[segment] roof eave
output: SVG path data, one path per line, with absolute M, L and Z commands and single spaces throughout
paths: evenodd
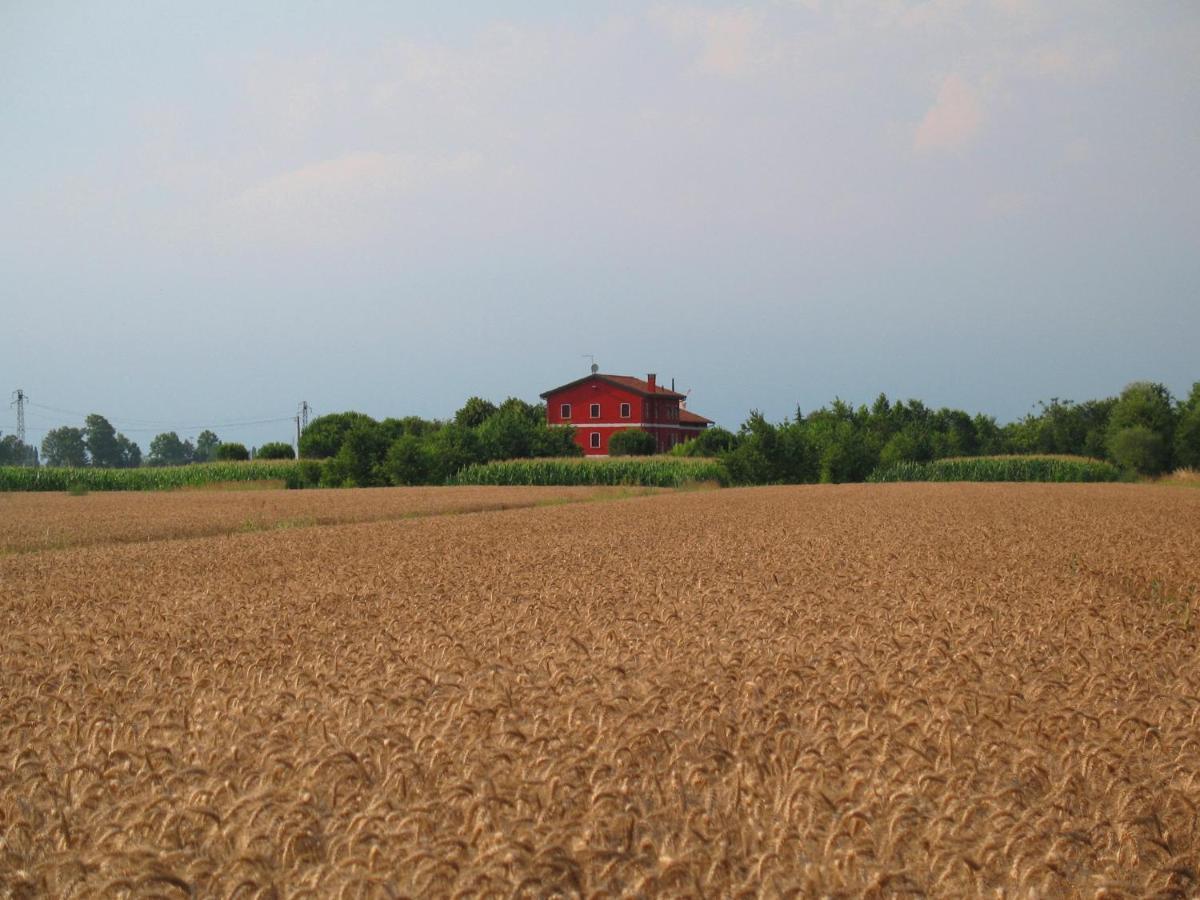
M 600 373 L 593 373 L 540 394 L 540 399 L 547 399 L 553 394 L 573 388 L 594 378 L 618 388 L 643 397 L 656 397 L 684 399 L 687 395 L 664 388 L 652 392 L 621 383 Z

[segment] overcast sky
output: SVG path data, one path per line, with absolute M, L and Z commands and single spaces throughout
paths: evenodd
M 1132 379 L 1155 379 L 1184 394 L 1200 372 L 1200 3 L 1078 0 L 795 0 L 756 4 L 604 2 L 453 3 L 337 2 L 8 2 L 0 3 L 0 389 L 28 391 L 30 440 L 97 410 L 146 447 L 154 432 L 290 416 L 303 398 L 320 413 L 354 408 L 375 415 L 449 416 L 467 395 L 527 398 L 586 373 L 591 353 L 605 372 L 674 378 L 696 410 L 735 428 L 754 407 L 777 419 L 831 401 L 869 402 L 880 392 L 1016 419 L 1041 399 L 1111 396 Z M 250 444 L 290 436 L 288 423 L 215 429 Z M 12 432 L 16 413 L 2 406 L 0 430 Z

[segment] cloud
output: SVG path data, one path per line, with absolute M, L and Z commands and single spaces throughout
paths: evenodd
M 1036 0 L 993 0 L 993 5 L 1003 13 L 1014 18 L 1026 20 L 1032 20 L 1040 13 L 1039 6 Z
M 913 148 L 919 152 L 953 151 L 967 146 L 980 131 L 984 118 L 982 104 L 976 91 L 959 75 L 951 74 L 943 80 L 934 103 L 917 127 L 914 138 Z
M 1075 38 L 1058 44 L 1036 47 L 1026 55 L 1024 67 L 1026 71 L 1035 76 L 1068 79 L 1078 81 L 1093 79 L 1114 67 L 1119 59 L 1114 49 L 1098 40 Z
M 1036 199 L 1032 193 L 1016 191 L 1003 191 L 990 194 L 985 201 L 985 211 L 991 216 L 997 218 L 1013 218 L 1022 215 L 1032 207 Z
M 699 65 L 702 70 L 728 77 L 742 76 L 755 65 L 757 58 L 755 48 L 761 29 L 763 18 L 761 13 L 748 10 L 708 10 L 690 6 L 660 5 L 652 8 L 649 14 L 650 21 L 664 30 L 674 39 L 698 42 L 700 46 Z
M 903 4 L 897 8 L 896 23 L 906 28 L 930 28 L 943 26 L 960 20 L 966 8 L 963 0 L 925 0 L 911 5 Z
M 239 193 L 222 204 L 224 217 L 235 233 L 295 240 L 336 238 L 370 230 L 386 212 L 402 200 L 432 193 L 480 171 L 483 157 L 473 151 L 438 157 L 368 151 L 359 151 L 301 166 L 264 179 Z
M 239 199 L 254 204 L 277 206 L 305 204 L 309 202 L 412 190 L 435 183 L 445 176 L 470 170 L 478 166 L 478 154 L 464 154 L 434 159 L 422 159 L 412 155 L 375 152 L 353 152 L 335 159 L 316 162 L 277 175 L 244 192 Z

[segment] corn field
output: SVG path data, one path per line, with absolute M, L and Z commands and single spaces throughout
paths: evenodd
M 290 480 L 300 463 L 293 460 L 274 461 L 218 462 L 172 467 L 146 467 L 125 469 L 28 467 L 0 466 L 0 491 L 152 491 L 196 487 L 219 483 L 276 480 Z
M 644 457 L 514 459 L 469 466 L 458 473 L 451 483 L 462 485 L 633 485 L 653 487 L 678 487 L 701 482 L 727 483 L 728 477 L 723 465 L 715 459 L 653 456 Z
M 995 456 L 948 458 L 927 463 L 905 462 L 877 469 L 866 480 L 871 483 L 898 482 L 1110 482 L 1121 479 L 1121 473 L 1116 467 L 1104 461 L 1079 457 L 1053 456 Z

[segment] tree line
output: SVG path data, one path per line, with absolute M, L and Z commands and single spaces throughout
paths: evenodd
M 1054 398 L 1015 422 L 1000 426 L 993 417 L 949 408 L 932 409 L 919 400 L 892 401 L 883 393 L 869 406 L 854 407 L 839 399 L 815 411 L 773 423 L 754 410 L 736 432 L 715 427 L 670 451 L 675 454 L 720 457 L 736 483 L 862 482 L 875 468 L 902 462 L 926 462 L 947 457 L 1007 454 L 1076 454 L 1106 460 L 1133 474 L 1154 475 L 1176 468 L 1200 468 L 1200 382 L 1194 384 L 1187 399 L 1175 399 L 1162 384 L 1136 381 L 1115 397 L 1078 403 Z M 335 413 L 313 419 L 299 439 L 306 483 L 332 486 L 443 483 L 467 465 L 501 459 L 582 455 L 570 427 L 547 427 L 544 406 L 511 397 L 498 405 L 476 396 L 469 398 L 450 420 L 431 420 L 413 416 L 378 420 L 357 411 Z M 141 465 L 175 465 L 251 457 L 244 444 L 222 442 L 211 430 L 202 431 L 194 443 L 168 431 L 155 437 L 145 458 L 137 444 L 116 431 L 104 417 L 93 413 L 81 428 L 61 427 L 48 433 L 41 447 L 41 463 L 54 466 L 131 467 Z M 10 435 L 0 437 L 0 464 L 25 464 L 37 454 Z M 654 452 L 651 437 L 632 430 L 615 439 L 611 451 L 634 454 Z M 291 445 L 276 441 L 256 449 L 255 459 L 293 458 Z
M 531 404 L 512 396 L 498 405 L 479 397 L 470 397 L 450 420 L 429 420 L 414 416 L 378 421 L 360 412 L 333 413 L 312 420 L 299 438 L 305 483 L 326 486 L 357 486 L 441 484 L 467 465 L 499 459 L 576 456 L 583 452 L 574 440 L 574 429 L 547 426 L 545 404 Z
M 292 445 L 282 442 L 270 442 L 252 451 L 238 442 L 222 442 L 212 430 L 203 430 L 194 442 L 181 438 L 173 431 L 158 434 L 151 441 L 148 455 L 144 455 L 140 446 L 122 434 L 102 415 L 93 413 L 87 416 L 82 427 L 64 426 L 50 430 L 41 443 L 40 454 L 32 447 L 22 443 L 13 435 L 0 436 L 0 465 L 43 465 L 53 467 L 135 468 L 141 466 L 170 466 L 226 460 L 295 458 Z
M 863 481 L 875 468 L 903 462 L 928 462 L 940 458 L 1009 454 L 1056 454 L 1085 456 L 1110 461 L 1127 472 L 1154 476 L 1174 468 L 1200 468 L 1200 382 L 1195 383 L 1187 399 L 1176 401 L 1164 385 L 1139 381 L 1126 387 L 1119 397 L 1077 403 L 1054 398 L 1018 421 L 1000 427 L 993 417 L 946 408 L 932 410 L 918 400 L 892 402 L 882 393 L 871 406 L 852 407 L 840 399 L 805 416 L 799 409 L 794 418 L 773 424 L 754 411 L 736 434 L 717 428 L 671 451 L 687 455 L 721 456 L 733 480 L 739 483 L 799 483 Z

